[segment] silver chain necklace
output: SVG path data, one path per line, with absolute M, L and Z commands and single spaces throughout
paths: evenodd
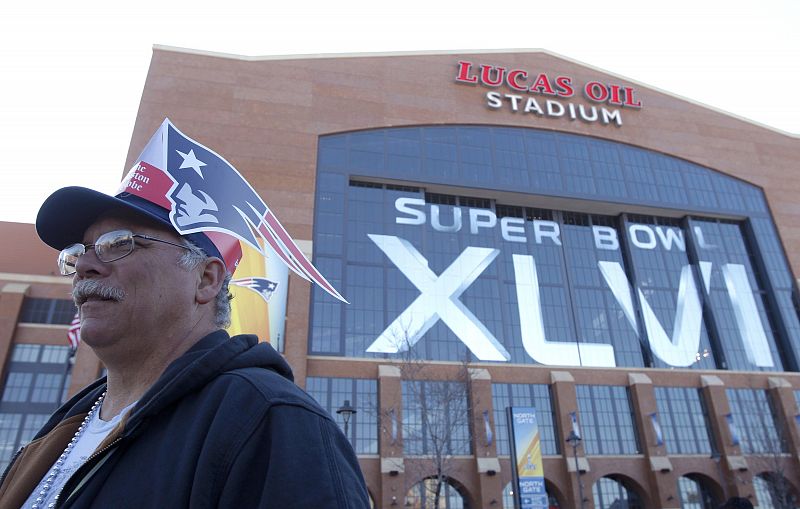
M 105 390 L 92 407 L 68 444 L 51 469 L 40 490 L 36 499 L 30 509 L 43 509 L 41 505 L 44 501 L 55 480 L 61 471 L 66 460 L 72 450 L 84 432 L 95 413 L 99 408 L 106 394 Z M 48 504 L 48 509 L 55 507 L 55 502 Z

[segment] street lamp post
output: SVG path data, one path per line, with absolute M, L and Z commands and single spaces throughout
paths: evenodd
M 581 441 L 581 437 L 576 434 L 574 430 L 571 430 L 569 435 L 566 439 L 566 442 L 572 447 L 575 463 L 576 476 L 577 476 L 579 492 L 580 509 L 584 509 L 584 500 L 583 487 L 577 453 L 577 448 Z
M 336 410 L 336 414 L 342 415 L 344 422 L 344 432 L 345 436 L 349 439 L 348 432 L 348 424 L 351 416 L 357 413 L 356 409 L 350 405 L 350 400 L 345 400 L 343 405 Z

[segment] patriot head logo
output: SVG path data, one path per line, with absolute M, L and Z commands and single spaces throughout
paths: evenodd
M 279 284 L 262 277 L 246 277 L 248 278 L 243 278 L 232 280 L 231 283 L 241 287 L 247 288 L 259 294 L 263 298 L 265 302 L 270 302 L 268 301 Z
M 305 279 L 315 282 L 331 295 L 343 302 L 347 302 L 308 260 L 266 204 L 238 171 L 219 154 L 181 133 L 169 120 L 165 119 L 122 184 L 119 191 L 135 194 L 170 210 L 170 220 L 177 231 L 183 235 L 201 232 L 217 232 L 238 238 L 265 256 L 268 251 L 257 241 L 262 238 L 290 269 Z

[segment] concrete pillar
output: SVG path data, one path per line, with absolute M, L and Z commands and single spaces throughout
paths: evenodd
M 479 482 L 479 492 L 474 494 L 480 501 L 480 507 L 492 507 L 502 503 L 502 493 L 503 489 L 500 464 L 497 457 L 496 445 L 494 433 L 495 428 L 494 421 L 491 382 L 491 375 L 487 369 L 470 369 L 471 410 L 472 414 L 470 417 L 473 424 L 473 446 Z M 486 423 L 487 418 L 492 441 L 488 440 Z
M 591 494 L 591 483 L 587 481 L 587 473 L 591 470 L 582 445 L 577 447 L 578 464 L 577 471 L 572 448 L 565 441 L 572 428 L 570 412 L 578 412 L 577 398 L 574 377 L 567 371 L 551 371 L 551 388 L 556 419 L 555 439 L 560 442 L 560 447 L 563 452 L 565 468 L 568 474 L 569 484 L 563 488 L 566 498 L 564 507 L 580 508 L 580 487 L 579 482 L 583 484 L 584 509 L 592 509 L 593 505 Z
M 713 459 L 718 462 L 720 479 L 719 480 L 725 498 L 736 496 L 745 497 L 754 496 L 752 486 L 752 478 L 747 461 L 742 454 L 740 446 L 734 445 L 726 417 L 731 411 L 725 390 L 725 386 L 721 379 L 714 375 L 702 375 L 701 380 L 703 398 L 708 410 L 710 425 L 716 441 L 716 446 L 720 456 Z
M 672 465 L 669 459 L 664 445 L 658 445 L 657 437 L 652 422 L 652 415 L 657 412 L 657 407 L 654 388 L 651 380 L 647 375 L 639 373 L 630 373 L 628 376 L 630 392 L 636 427 L 639 431 L 640 447 L 649 467 L 648 477 L 649 485 L 649 491 L 648 495 L 652 503 L 663 508 L 677 507 L 675 497 L 675 486 L 677 486 L 677 479 L 674 475 Z M 672 495 L 672 500 L 668 499 Z
M 0 383 L 4 383 L 6 379 L 6 368 L 12 352 L 14 337 L 19 317 L 25 296 L 28 292 L 30 285 L 21 283 L 6 283 L 0 292 Z
M 399 367 L 392 365 L 380 365 L 378 369 L 379 385 L 379 431 L 381 466 L 381 483 L 374 495 L 378 506 L 387 508 L 393 506 L 403 507 L 407 490 L 403 455 L 402 420 L 402 395 L 401 372 Z

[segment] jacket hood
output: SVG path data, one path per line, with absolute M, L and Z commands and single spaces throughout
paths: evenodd
M 238 335 L 231 338 L 225 330 L 218 330 L 200 340 L 183 355 L 169 365 L 152 387 L 143 395 L 130 418 L 126 427 L 130 430 L 136 427 L 142 417 L 155 414 L 186 395 L 200 390 L 203 386 L 223 372 L 249 367 L 268 369 L 293 382 L 294 378 L 291 368 L 281 355 L 269 343 L 260 343 L 256 335 Z
M 292 382 L 294 381 L 292 370 L 283 357 L 268 343 L 260 343 L 256 335 L 238 335 L 231 338 L 225 330 L 219 330 L 204 337 L 185 353 L 169 365 L 157 380 L 140 399 L 130 417 L 126 426 L 126 434 L 132 433 L 141 422 L 189 394 L 198 390 L 221 373 L 237 369 L 251 367 L 267 369 Z M 46 434 L 59 422 L 65 418 L 88 410 L 106 388 L 106 377 L 97 380 L 82 390 L 57 410 L 35 438 Z

